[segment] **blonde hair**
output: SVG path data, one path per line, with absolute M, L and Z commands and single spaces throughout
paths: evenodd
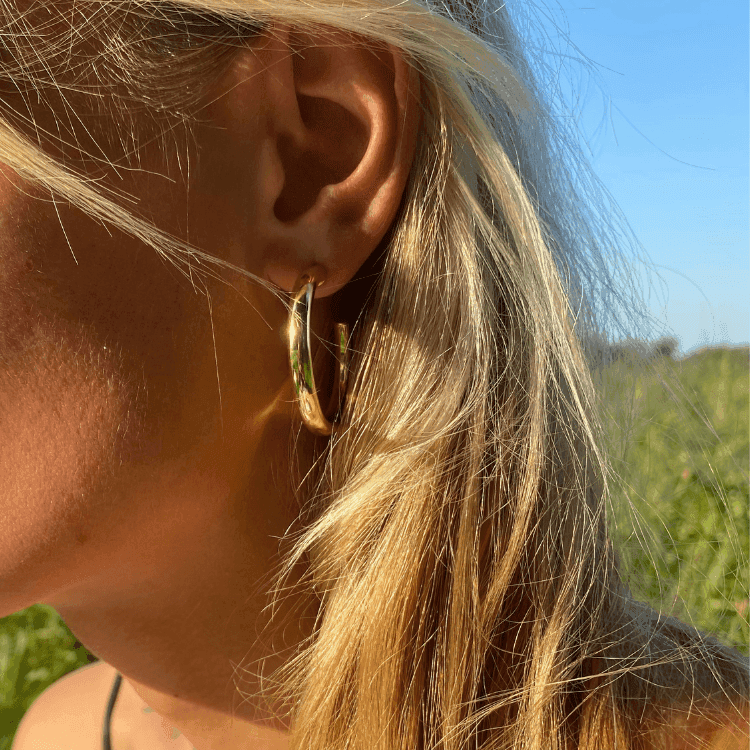
M 638 748 L 657 740 L 672 711 L 693 711 L 711 718 L 728 706 L 745 706 L 750 688 L 747 665 L 737 652 L 692 627 L 634 600 L 621 579 L 605 513 L 613 472 L 604 449 L 604 428 L 590 369 L 592 342 L 622 334 L 642 314 L 626 293 L 629 278 L 612 270 L 627 231 L 576 148 L 574 134 L 541 91 L 542 68 L 532 69 L 506 7 L 488 3 L 363 1 L 184 0 L 178 3 L 110 2 L 88 17 L 87 33 L 101 45 L 91 53 L 99 86 L 110 86 L 123 109 L 152 112 L 155 133 L 166 139 L 189 118 L 200 93 L 184 81 L 209 81 L 233 46 L 268 21 L 346 30 L 400 48 L 421 74 L 423 116 L 417 152 L 400 213 L 382 247 L 337 298 L 337 318 L 351 322 L 352 371 L 341 425 L 300 483 L 300 530 L 289 536 L 285 567 L 277 575 L 276 599 L 295 566 L 305 564 L 299 589 L 320 602 L 314 636 L 284 668 L 271 692 L 287 700 L 293 721 L 292 747 L 310 750 L 424 748 Z M 163 233 L 32 143 L 5 112 L 0 124 L 0 161 L 57 196 L 143 240 L 200 284 L 201 274 L 217 274 L 215 259 Z M 70 39 L 39 39 L 18 18 L 9 20 L 3 76 L 44 93 L 55 88 L 55 71 Z M 146 61 L 169 53 L 169 72 Z M 115 17 L 118 33 L 102 34 Z

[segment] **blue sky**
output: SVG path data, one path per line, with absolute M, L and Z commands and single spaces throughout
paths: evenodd
M 584 102 L 580 124 L 591 149 L 588 155 L 595 170 L 615 198 L 664 282 L 654 279 L 649 304 L 652 314 L 674 332 L 683 354 L 706 345 L 748 344 L 750 323 L 750 269 L 748 246 L 748 9 L 747 0 L 725 0 L 721 3 L 692 0 L 560 0 L 559 6 L 549 3 L 548 12 L 568 31 L 570 39 L 597 67 L 597 77 L 573 73 L 571 82 Z

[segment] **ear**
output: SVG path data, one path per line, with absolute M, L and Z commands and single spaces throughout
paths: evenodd
M 249 239 L 263 276 L 289 293 L 300 275 L 313 267 L 323 282 L 316 292 L 316 297 L 330 296 L 350 281 L 384 236 L 397 214 L 414 155 L 419 119 L 419 75 L 395 48 L 342 32 L 326 30 L 299 32 L 277 27 L 266 33 L 252 49 L 241 52 L 255 58 L 246 68 L 253 84 L 235 86 L 225 95 L 239 100 L 233 110 L 246 112 L 254 108 L 264 120 L 260 132 L 255 124 L 251 130 L 262 133 L 261 156 L 249 169 L 257 168 L 253 237 Z M 254 96 L 253 102 L 241 102 L 243 96 Z M 264 102 L 257 102 L 258 90 L 262 91 Z M 263 76 L 262 87 L 254 76 Z

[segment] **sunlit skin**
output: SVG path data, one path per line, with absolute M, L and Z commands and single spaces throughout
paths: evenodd
M 271 293 L 237 274 L 223 272 L 225 282 L 207 281 L 205 294 L 138 240 L 98 223 L 21 179 L 7 166 L 0 171 L 0 454 L 0 616 L 41 601 L 53 605 L 86 646 L 125 675 L 124 695 L 133 692 L 198 749 L 247 747 L 248 737 L 265 731 L 269 748 L 285 747 L 288 726 L 255 702 L 242 703 L 233 683 L 233 665 L 258 669 L 264 657 L 266 677 L 283 662 L 282 647 L 291 648 L 311 631 L 314 607 L 303 620 L 289 603 L 292 623 L 276 636 L 264 630 L 267 585 L 279 562 L 279 540 L 298 515 L 289 477 L 290 435 L 298 435 L 295 451 L 301 469 L 309 464 L 317 438 L 299 427 L 284 337 L 288 311 Z M 396 53 L 327 46 L 291 62 L 288 31 L 280 26 L 237 54 L 208 97 L 195 133 L 188 181 L 176 158 L 147 147 L 141 156 L 142 170 L 105 178 L 136 197 L 142 212 L 158 226 L 289 291 L 300 273 L 314 266 L 327 280 L 315 296 L 313 328 L 321 337 L 331 335 L 330 296 L 347 283 L 375 249 L 395 217 L 412 160 L 418 122 L 418 80 Z M 302 117 L 297 102 L 300 92 L 318 104 L 317 117 Z M 33 113 L 37 124 L 53 125 L 55 113 L 41 108 Z M 252 695 L 257 687 L 249 675 L 238 675 L 238 686 Z M 242 721 L 228 727 L 231 710 Z M 343 107 L 350 119 L 332 116 Z

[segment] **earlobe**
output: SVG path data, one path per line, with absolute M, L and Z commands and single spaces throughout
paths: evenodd
M 273 98 L 286 104 L 268 108 L 270 150 L 274 152 L 284 178 L 275 182 L 277 193 L 266 191 L 270 205 L 263 211 L 267 224 L 261 234 L 268 239 L 263 269 L 268 280 L 289 292 L 302 271 L 313 263 L 324 268 L 326 280 L 315 293 L 319 297 L 331 295 L 346 284 L 378 245 L 396 217 L 413 159 L 419 121 L 419 77 L 397 50 L 340 32 L 314 35 L 298 32 L 287 34 L 289 57 L 278 65 L 270 87 L 293 87 L 293 91 L 277 91 Z

